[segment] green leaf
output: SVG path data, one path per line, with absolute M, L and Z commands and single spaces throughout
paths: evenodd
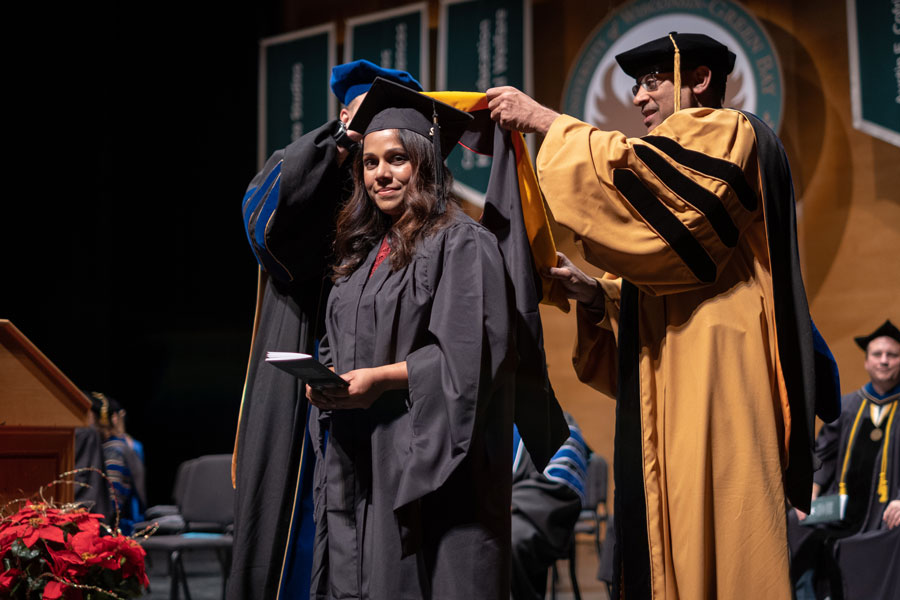
M 32 548 L 28 548 L 21 539 L 17 539 L 13 542 L 12 549 L 13 555 L 23 560 L 28 561 L 35 559 L 41 554 L 40 549 L 36 543 Z

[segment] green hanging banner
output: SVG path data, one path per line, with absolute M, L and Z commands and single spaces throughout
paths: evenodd
M 511 85 L 531 94 L 531 77 L 530 2 L 526 0 L 442 0 L 438 36 L 437 89 L 442 90 L 483 92 L 492 87 Z M 454 175 L 454 191 L 464 199 L 474 204 L 482 205 L 490 173 L 491 159 L 457 146 L 447 159 L 447 163 Z
M 878 2 L 871 0 L 847 0 L 847 14 L 852 111 L 854 127 L 866 133 L 896 146 L 900 146 L 900 0 L 889 0 Z
M 286 146 L 306 133 L 336 117 L 336 103 L 330 91 L 330 76 L 336 60 L 335 25 L 333 23 L 265 39 L 260 42 L 259 91 L 259 126 L 258 161 L 260 169 L 271 152 Z
M 346 23 L 344 62 L 362 59 L 368 60 L 382 67 L 407 71 L 419 80 L 425 90 L 429 88 L 428 18 L 427 3 L 423 2 L 385 11 L 348 19 Z

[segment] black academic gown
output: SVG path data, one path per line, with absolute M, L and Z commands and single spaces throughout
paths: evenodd
M 495 236 L 458 211 L 450 224 L 423 240 L 408 266 L 393 271 L 388 257 L 369 279 L 377 247 L 351 276 L 337 280 L 327 306 L 327 341 L 323 343 L 322 360 L 339 372 L 407 361 L 409 389 L 383 394 L 369 409 L 322 412 L 318 420 L 316 483 L 316 549 L 313 568 L 313 599 L 509 598 L 509 525 L 514 372 L 514 303 Z
M 848 497 L 847 518 L 853 522 L 802 526 L 791 516 L 789 532 L 792 554 L 792 570 L 795 577 L 810 568 L 819 568 L 819 578 L 829 578 L 833 595 L 842 587 L 846 598 L 892 598 L 879 590 L 897 590 L 896 585 L 884 585 L 889 575 L 897 581 L 896 570 L 897 548 L 900 543 L 900 528 L 889 532 L 881 516 L 889 502 L 900 499 L 900 447 L 896 444 L 900 436 L 900 418 L 895 418 L 890 427 L 890 433 L 874 444 L 869 435 L 873 427 L 866 407 L 857 422 L 856 418 L 865 396 L 863 389 L 843 396 L 841 415 L 836 421 L 823 425 L 816 439 L 815 452 L 823 467 L 813 477 L 821 489 L 820 496 L 838 494 L 842 469 L 848 449 L 852 448 L 847 468 Z M 878 489 L 885 440 L 888 440 L 887 493 L 886 501 L 882 503 Z M 880 428 L 887 433 L 887 416 Z
M 512 562 L 511 597 L 515 600 L 541 600 L 545 597 L 548 569 L 556 560 L 568 557 L 574 535 L 574 528 L 582 508 L 582 499 L 571 484 L 564 484 L 558 479 L 550 479 L 537 469 L 528 452 L 522 447 L 520 456 L 514 455 L 514 465 L 511 510 Z M 566 450 L 572 452 L 582 448 L 585 453 L 584 462 L 586 467 L 588 449 L 581 440 L 579 432 L 579 441 L 568 440 Z M 583 490 L 585 473 L 583 469 L 578 473 Z M 571 462 L 561 458 L 558 462 L 572 469 Z
M 299 481 L 307 419 L 307 403 L 302 381 L 265 363 L 265 352 L 270 350 L 314 353 L 317 339 L 324 333 L 324 303 L 331 285 L 325 274 L 329 264 L 336 212 L 352 188 L 347 161 L 339 168 L 336 160 L 337 148 L 332 136 L 336 121 L 314 130 L 273 155 L 251 183 L 244 199 L 244 220 L 249 242 L 261 266 L 259 295 L 255 329 L 238 426 L 234 458 L 235 496 L 234 554 L 228 585 L 228 599 L 276 598 L 285 570 L 290 574 L 291 564 L 285 565 L 285 557 L 305 515 L 302 508 L 303 482 Z
M 74 498 L 77 503 L 82 503 L 95 513 L 103 514 L 109 524 L 114 523 L 116 517 L 110 494 L 109 484 L 104 477 L 105 465 L 103 454 L 101 433 L 93 426 L 75 428 L 75 454 L 74 465 L 75 469 L 90 469 L 75 473 L 74 480 L 81 485 L 74 485 Z
M 853 446 L 862 443 L 871 445 L 868 433 L 872 428 L 867 408 L 857 424 L 855 418 L 864 399 L 864 391 L 858 390 L 843 397 L 841 416 L 836 422 L 822 426 L 816 441 L 816 452 L 823 465 L 822 469 L 815 474 L 815 480 L 821 487 L 821 495 L 839 494 L 841 471 L 855 426 L 857 431 Z M 865 506 L 864 515 L 851 534 L 885 528 L 882 516 L 884 509 L 890 501 L 900 499 L 900 446 L 900 416 L 892 422 L 889 435 L 884 435 L 878 444 L 879 448 L 875 454 L 871 470 L 865 477 L 865 484 L 857 487 L 856 493 L 865 495 Z M 885 440 L 889 440 L 887 463 L 887 496 L 885 502 L 881 502 L 878 493 L 878 484 Z M 852 450 L 847 470 L 849 474 L 859 469 L 854 460 L 855 454 Z M 887 420 L 880 425 L 883 432 L 887 427 Z

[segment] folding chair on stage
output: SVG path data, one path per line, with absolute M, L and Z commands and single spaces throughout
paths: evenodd
M 595 454 L 591 454 L 587 467 L 585 482 L 585 498 L 579 518 L 575 525 L 568 558 L 569 571 L 574 599 L 581 600 L 576 574 L 576 549 L 575 536 L 579 533 L 591 534 L 594 539 L 594 545 L 599 558 L 602 547 L 602 525 L 608 518 L 607 506 L 608 464 L 602 456 Z M 552 568 L 551 600 L 556 600 L 559 575 L 555 562 Z
M 230 567 L 233 538 L 229 533 L 234 519 L 233 513 L 234 493 L 230 478 L 231 454 L 203 456 L 193 460 L 189 469 L 185 469 L 180 510 L 185 526 L 184 533 L 169 535 L 154 535 L 141 542 L 147 552 L 165 552 L 168 556 L 169 573 L 171 578 L 170 595 L 171 600 L 179 600 L 179 586 L 187 600 L 191 598 L 187 583 L 187 578 L 182 559 L 182 553 L 199 550 L 214 550 L 223 569 L 223 599 L 225 591 L 225 583 Z

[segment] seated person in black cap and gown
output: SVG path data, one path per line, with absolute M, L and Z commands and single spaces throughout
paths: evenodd
M 317 533 L 312 598 L 388 598 L 509 599 L 510 507 L 514 361 L 514 306 L 496 237 L 464 214 L 450 195 L 451 176 L 443 161 L 471 119 L 470 115 L 392 83 L 378 79 L 361 105 L 350 127 L 365 133 L 361 150 L 353 165 L 355 191 L 337 219 L 335 280 L 326 311 L 326 332 L 320 354 L 322 361 L 349 382 L 349 387 L 306 391 L 319 412 L 315 417 Z
M 900 331 L 888 320 L 869 335 L 857 337 L 854 341 L 865 351 L 865 368 L 871 380 L 863 387 L 843 397 L 841 415 L 837 420 L 822 426 L 816 440 L 816 455 L 822 462 L 822 468 L 815 473 L 812 497 L 839 495 L 844 506 L 842 520 L 819 525 L 812 529 L 792 527 L 792 545 L 796 553 L 795 562 L 803 568 L 812 565 L 819 566 L 818 578 L 831 580 L 832 592 L 837 584 L 846 589 L 858 585 L 868 586 L 857 591 L 850 597 L 888 598 L 887 589 L 895 594 L 900 587 L 897 559 L 900 554 L 900 437 L 900 418 L 897 414 L 900 403 Z M 836 542 L 840 561 L 838 568 L 831 562 Z M 806 515 L 800 512 L 801 522 Z
M 812 445 L 815 409 L 828 421 L 838 415 L 838 391 L 824 343 L 812 324 L 799 267 L 792 186 L 786 156 L 774 132 L 751 113 L 720 108 L 735 56 L 726 46 L 703 34 L 672 33 L 616 56 L 621 69 L 635 78 L 634 102 L 650 135 L 632 139 L 617 131 L 605 131 L 542 106 L 513 87 L 487 90 L 492 117 L 505 127 L 546 135 L 537 159 L 538 180 L 554 218 L 582 241 L 586 260 L 607 273 L 600 280 L 586 276 L 564 256 L 550 274 L 562 281 L 577 304 L 578 338 L 573 362 L 581 380 L 617 399 L 615 464 L 616 594 L 629 598 L 688 598 L 791 597 L 784 494 L 808 509 L 813 469 Z
M 814 497 L 820 494 L 840 494 L 848 496 L 842 527 L 852 533 L 900 526 L 900 447 L 896 444 L 900 429 L 900 419 L 896 415 L 900 398 L 900 331 L 888 320 L 871 334 L 854 339 L 865 352 L 865 368 L 871 380 L 863 387 L 843 397 L 841 415 L 837 420 L 822 427 L 816 441 L 816 452 L 824 466 L 815 474 Z
M 264 598 L 305 593 L 309 588 L 312 540 L 315 526 L 312 520 L 312 480 L 314 462 L 307 432 L 307 406 L 303 384 L 291 375 L 265 363 L 265 352 L 274 350 L 315 354 L 318 341 L 324 332 L 324 307 L 331 285 L 329 274 L 336 216 L 352 191 L 351 159 L 359 136 L 346 128 L 376 77 L 383 77 L 418 91 L 422 86 L 406 71 L 382 68 L 364 59 L 333 67 L 331 83 L 332 92 L 342 104 L 339 118 L 310 131 L 283 149 L 276 151 L 250 183 L 242 204 L 246 234 L 259 265 L 259 288 L 253 340 L 236 436 L 232 474 L 235 487 L 235 511 L 234 554 L 228 584 L 228 599 Z

